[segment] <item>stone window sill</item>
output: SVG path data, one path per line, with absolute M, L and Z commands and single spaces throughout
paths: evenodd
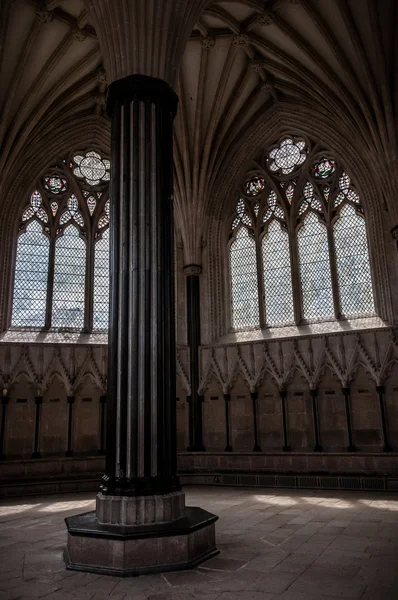
M 351 333 L 367 330 L 389 328 L 388 324 L 378 317 L 368 317 L 349 320 L 339 321 L 321 322 L 298 326 L 294 326 L 278 327 L 230 333 L 222 337 L 218 340 L 217 345 L 232 344 L 248 342 L 267 341 L 290 338 L 314 336 L 317 335 Z
M 21 344 L 67 344 L 90 345 L 108 345 L 108 333 L 102 333 L 98 332 L 94 333 L 74 332 L 68 332 L 33 330 L 10 330 L 0 334 L 0 344 L 8 344 L 12 343 Z

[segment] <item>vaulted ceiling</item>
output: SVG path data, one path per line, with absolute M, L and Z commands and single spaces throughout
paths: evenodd
M 398 6 L 396 0 L 249 0 L 230 2 L 210 1 L 196 25 L 186 48 L 175 88 L 180 97 L 180 105 L 175 127 L 175 148 L 177 215 L 182 226 L 196 235 L 187 244 L 199 245 L 202 233 L 198 225 L 207 213 L 212 185 L 249 130 L 257 126 L 276 106 L 287 105 L 296 107 L 299 122 L 300 113 L 313 113 L 314 126 L 321 121 L 329 122 L 341 130 L 343 138 L 359 147 L 362 159 L 379 174 L 389 208 L 395 203 L 394 180 L 397 176 L 397 88 L 398 46 L 396 32 Z M 0 208 L 11 182 L 26 162 L 56 146 L 57 135 L 66 141 L 68 131 L 87 136 L 90 129 L 103 146 L 109 143 L 109 121 L 104 115 L 106 80 L 100 46 L 83 0 L 50 0 L 45 4 L 30 0 L 2 0 L 0 26 Z

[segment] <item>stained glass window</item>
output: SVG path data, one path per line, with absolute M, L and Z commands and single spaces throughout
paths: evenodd
M 37 221 L 33 221 L 27 225 L 26 231 L 20 235 L 18 240 L 15 271 L 14 294 L 12 316 L 12 325 L 26 327 L 44 327 L 45 323 L 50 243 L 49 239 L 44 233 L 41 225 Z
M 321 179 L 325 179 L 332 175 L 336 168 L 336 160 L 330 159 L 323 157 L 314 165 L 314 176 Z
M 89 151 L 85 156 L 79 155 L 75 155 L 73 159 L 77 166 L 73 169 L 73 173 L 80 179 L 84 179 L 86 183 L 92 186 L 98 185 L 103 181 L 110 181 L 110 175 L 109 171 L 110 167 L 110 163 L 109 160 L 101 158 L 101 155 L 94 151 Z
M 246 227 L 242 227 L 238 229 L 235 240 L 232 243 L 230 249 L 230 256 L 232 307 L 232 324 L 235 329 L 241 329 L 259 326 L 259 313 L 258 290 L 257 267 L 256 247 L 255 240 L 250 236 Z
M 93 329 L 107 329 L 109 317 L 109 232 L 108 228 L 97 241 L 95 245 L 94 276 L 94 294 L 93 317 Z
M 84 324 L 85 284 L 86 262 L 86 245 L 76 227 L 69 225 L 64 231 L 63 235 L 57 239 L 55 246 L 53 302 L 52 309 L 52 326 L 62 328 L 83 328 Z
M 294 318 L 290 255 L 288 234 L 277 221 L 273 220 L 270 224 L 267 232 L 264 236 L 262 242 L 263 273 L 264 277 L 265 312 L 267 325 L 276 326 L 293 322 Z
M 303 224 L 299 230 L 297 236 L 299 256 L 301 287 L 302 291 L 303 317 L 308 320 L 317 320 L 334 316 L 334 307 L 327 232 L 326 228 L 312 212 L 305 217 Z
M 374 313 L 374 305 L 372 284 L 369 260 L 365 220 L 357 214 L 353 206 L 346 204 L 341 210 L 334 226 L 334 235 L 341 310 L 345 316 L 355 316 L 368 313 Z
M 246 194 L 250 196 L 255 196 L 259 194 L 264 188 L 265 183 L 264 178 L 260 177 L 253 177 L 246 185 Z
M 319 141 L 312 142 L 293 135 L 286 137 L 266 151 L 260 151 L 244 181 L 245 193 L 239 197 L 231 221 L 230 237 L 234 240 L 230 248 L 230 259 L 232 326 L 234 330 L 260 326 L 271 327 L 298 324 L 304 319 L 309 322 L 335 319 L 340 306 L 342 318 L 370 315 L 375 313 L 365 222 L 359 196 L 347 172 L 336 158 L 332 157 L 327 149 L 322 150 Z M 329 250 L 333 244 L 335 250 L 331 257 Z M 292 259 L 299 268 L 292 269 Z
M 43 184 L 45 189 L 49 191 L 53 194 L 59 194 L 67 191 L 68 187 L 66 178 L 61 177 L 58 175 L 48 176 L 43 178 Z
M 51 172 L 42 174 L 36 184 L 36 188 L 30 193 L 27 205 L 21 213 L 19 226 L 20 236 L 16 244 L 15 282 L 11 322 L 12 326 L 44 328 L 89 329 L 91 312 L 94 316 L 94 328 L 106 329 L 108 321 L 109 283 L 109 238 L 110 204 L 108 193 L 110 174 L 110 161 L 96 152 L 91 150 L 82 154 L 75 152 L 63 159 L 52 162 Z M 86 305 L 87 298 L 92 298 L 92 311 Z
M 294 140 L 291 138 L 286 138 L 281 141 L 280 145 L 271 149 L 269 153 L 269 169 L 274 172 L 277 172 L 283 175 L 291 173 L 298 167 L 303 164 L 307 157 L 307 153 L 305 149 L 306 145 L 305 140 Z
M 35 217 L 39 218 L 42 221 L 46 223 L 48 222 L 48 216 L 46 212 L 42 206 L 42 197 L 39 191 L 35 190 L 32 194 L 30 200 L 30 205 L 23 213 L 22 217 L 22 221 L 27 221 L 32 218 Z

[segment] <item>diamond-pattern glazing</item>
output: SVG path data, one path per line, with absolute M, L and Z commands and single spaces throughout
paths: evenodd
M 278 222 L 272 221 L 269 226 L 267 233 L 263 236 L 262 245 L 263 271 L 266 321 L 268 325 L 273 326 L 292 323 L 294 319 L 292 286 L 289 241 L 288 232 L 282 228 Z
M 259 309 L 258 290 L 257 269 L 256 246 L 254 239 L 249 235 L 248 231 L 245 227 L 241 227 L 238 231 L 235 239 L 230 248 L 231 295 L 232 299 L 232 325 L 234 329 L 242 329 L 259 326 Z
M 86 244 L 80 237 L 78 230 L 71 224 L 64 231 L 63 235 L 56 240 L 55 249 L 53 301 L 52 306 L 52 326 L 62 328 L 83 328 L 84 322 L 86 255 Z
M 109 320 L 109 293 L 110 289 L 109 256 L 109 229 L 107 229 L 99 240 L 95 243 L 94 276 L 94 294 L 93 317 L 93 329 L 97 330 L 107 329 Z
M 316 320 L 334 317 L 334 309 L 327 232 L 325 227 L 312 212 L 305 217 L 303 226 L 299 229 L 297 236 L 299 254 L 300 274 L 302 292 L 303 312 L 304 319 Z
M 50 243 L 48 238 L 43 232 L 41 225 L 36 221 L 32 221 L 27 227 L 26 231 L 19 236 L 16 259 L 12 321 L 12 326 L 28 327 L 44 327 L 45 321 Z
M 355 210 L 352 206 L 346 204 L 341 210 L 339 216 L 334 226 L 334 236 L 341 311 L 346 316 L 356 316 L 374 312 L 374 303 L 368 249 L 365 221 Z

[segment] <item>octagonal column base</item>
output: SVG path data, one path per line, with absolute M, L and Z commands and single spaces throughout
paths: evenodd
M 205 560 L 218 554 L 215 542 L 215 523 L 218 517 L 200 508 L 188 506 L 185 510 L 185 516 L 175 521 L 162 524 L 139 526 L 120 526 L 99 524 L 94 511 L 65 519 L 68 531 L 67 548 L 64 555 L 67 569 L 117 576 L 132 576 L 193 568 Z

